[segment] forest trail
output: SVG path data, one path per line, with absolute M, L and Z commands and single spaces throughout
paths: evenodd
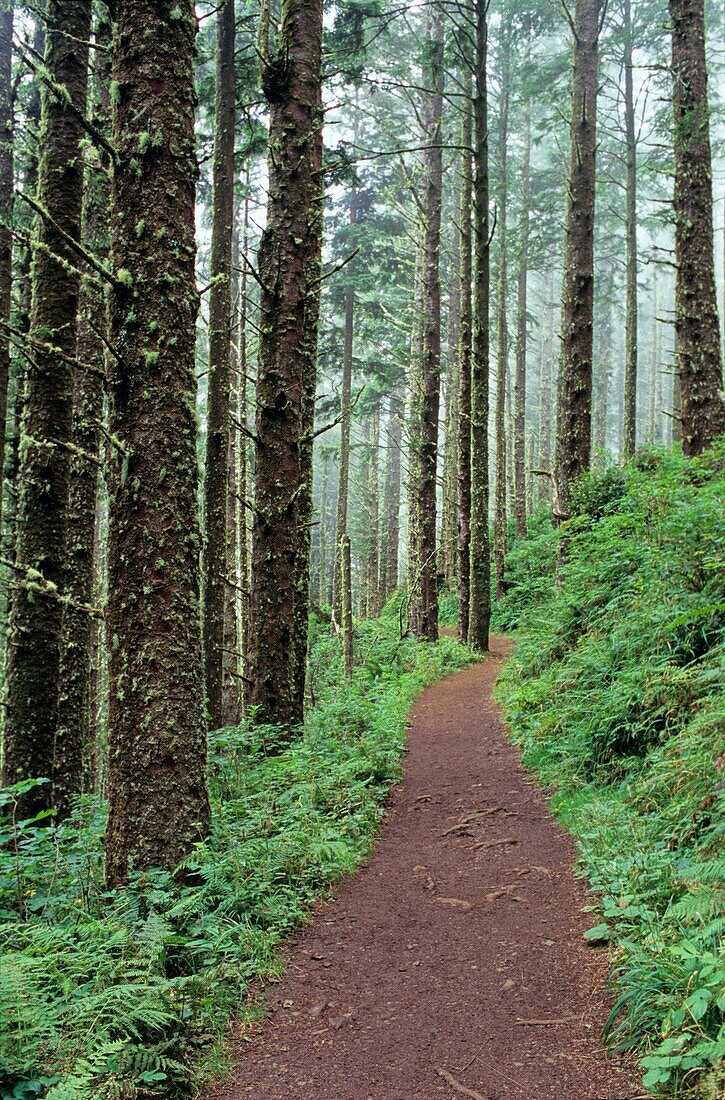
M 588 899 L 573 872 L 574 846 L 548 813 L 542 789 L 522 770 L 516 750 L 509 744 L 490 693 L 511 645 L 503 639 L 493 639 L 490 659 L 427 688 L 414 705 L 403 781 L 392 793 L 385 826 L 370 864 L 341 885 L 337 899 L 320 907 L 312 923 L 291 946 L 286 977 L 266 990 L 271 1014 L 236 1044 L 238 1063 L 231 1078 L 207 1094 L 206 1100 L 421 1100 L 462 1096 L 482 1100 L 619 1100 L 642 1095 L 635 1070 L 625 1059 L 605 1055 L 598 1037 L 607 1012 L 605 952 L 588 946 L 581 935 L 596 920 L 582 909 Z

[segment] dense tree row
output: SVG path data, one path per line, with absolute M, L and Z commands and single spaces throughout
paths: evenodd
M 272 749 L 300 735 L 305 714 L 308 622 L 312 611 L 339 637 L 348 675 L 354 659 L 353 614 L 372 619 L 395 594 L 402 626 L 424 642 L 437 638 L 441 599 L 454 598 L 462 637 L 479 651 L 487 650 L 492 600 L 506 592 L 505 557 L 510 530 L 525 537 L 530 513 L 547 501 L 558 523 L 571 517 L 578 479 L 594 464 L 628 459 L 641 446 L 678 444 L 697 455 L 725 430 L 714 242 L 712 144 L 722 104 L 708 101 L 708 19 L 702 0 L 578 0 L 558 8 L 528 0 L 467 0 L 403 9 L 341 1 L 324 21 L 321 0 L 203 3 L 186 0 L 51 0 L 43 7 L 1 0 L 0 12 L 0 446 L 3 451 L 4 781 L 22 784 L 22 813 L 67 815 L 83 791 L 108 797 L 107 875 L 114 886 L 134 868 L 176 867 L 210 827 L 205 774 L 206 731 L 250 717 L 275 729 Z

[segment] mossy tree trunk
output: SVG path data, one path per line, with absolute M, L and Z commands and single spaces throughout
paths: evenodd
M 53 799 L 59 818 L 69 814 L 73 798 L 89 788 L 93 773 L 94 741 L 97 736 L 91 702 L 91 679 L 95 656 L 94 638 L 96 634 L 94 621 L 84 608 L 94 603 L 96 532 L 101 432 L 104 407 L 105 352 L 103 338 L 107 329 L 107 313 L 103 289 L 95 280 L 85 279 L 81 288 L 74 390 L 71 467 L 68 504 L 66 590 L 72 601 L 64 608 L 57 727 L 54 752 Z M 104 263 L 108 262 L 109 245 L 107 229 L 108 193 L 107 163 L 101 170 L 92 170 L 86 182 L 83 241 Z M 100 48 L 94 51 L 93 79 L 94 123 L 101 132 L 108 130 L 110 68 L 108 48 L 111 40 L 111 27 L 107 19 L 99 19 L 93 39 Z
M 637 286 L 638 264 L 637 239 L 637 138 L 636 134 L 633 71 L 633 34 L 631 8 L 631 0 L 624 0 L 624 104 L 626 183 L 626 287 L 625 352 L 622 441 L 624 459 L 631 457 L 636 449 L 638 358 L 638 291 Z
M 509 22 L 501 28 L 500 52 L 501 56 L 501 94 L 499 112 L 499 175 L 497 231 L 499 250 L 499 268 L 497 314 L 497 349 L 496 394 L 494 417 L 495 463 L 494 483 L 493 554 L 496 595 L 499 599 L 504 593 L 505 560 L 507 549 L 507 504 L 506 479 L 507 457 L 506 398 L 508 368 L 509 338 L 507 312 L 508 300 L 508 158 L 507 153 L 510 94 L 510 73 L 511 27 Z
M 722 392 L 722 373 L 714 269 L 713 235 L 712 174 L 703 0 L 670 0 L 669 7 L 672 29 L 672 51 L 675 177 L 674 198 L 675 228 L 677 361 L 681 394 L 682 440 L 684 453 L 698 455 L 725 431 L 725 403 Z
M 521 203 L 519 223 L 519 250 L 517 292 L 516 362 L 514 392 L 514 487 L 513 512 L 516 531 L 519 537 L 527 537 L 526 452 L 527 351 L 528 337 L 528 256 L 531 195 L 531 103 L 528 98 L 524 105 L 523 134 L 524 145 L 521 169 Z
M 424 83 L 429 90 L 424 138 L 423 173 L 425 192 L 423 200 L 423 239 L 421 279 L 422 321 L 421 343 L 416 372 L 411 384 L 411 407 L 409 421 L 411 460 L 409 501 L 417 535 L 415 571 L 410 592 L 409 627 L 417 637 L 430 641 L 438 640 L 437 544 L 437 479 L 438 427 L 440 404 L 441 308 L 440 259 L 442 180 L 443 175 L 441 129 L 443 102 L 444 61 L 444 27 L 442 13 L 433 11 L 428 20 Z
M 259 273 L 262 284 L 256 428 L 255 494 L 252 558 L 249 706 L 254 707 L 259 721 L 279 725 L 289 737 L 303 718 L 309 572 L 309 535 L 311 515 L 311 466 L 321 259 L 322 199 L 321 0 L 290 0 L 284 5 L 278 45 L 264 65 L 265 94 L 270 106 L 269 194 L 266 225 L 259 250 Z
M 593 257 L 594 232 L 598 45 L 602 0 L 577 0 L 574 15 L 567 218 L 561 335 L 561 350 L 558 391 L 554 494 L 555 518 L 561 519 L 568 515 L 572 489 L 578 478 L 589 469 L 591 453 L 591 427 L 594 276 Z
M 453 185 L 452 206 L 455 213 L 452 233 L 448 312 L 447 355 L 445 385 L 445 451 L 444 456 L 441 531 L 441 569 L 447 586 L 451 587 L 456 581 L 458 564 L 457 543 L 457 465 L 458 459 L 459 397 L 460 311 L 461 296 L 460 277 L 460 226 L 458 222 L 458 213 L 460 209 L 460 176 Z
M 490 575 L 491 571 L 489 525 L 489 449 L 488 436 L 489 414 L 490 331 L 489 325 L 490 270 L 487 67 L 488 35 L 486 0 L 474 0 L 475 48 L 473 116 L 474 182 L 473 190 L 475 271 L 473 297 L 473 334 L 471 384 L 471 483 L 470 536 L 470 589 L 468 643 L 483 653 L 488 649 L 490 617 Z
M 88 41 L 90 34 L 91 0 L 54 1 L 48 4 L 45 65 L 56 89 L 43 87 L 37 199 L 44 214 L 38 218 L 32 270 L 32 297 L 29 340 L 33 355 L 28 365 L 20 453 L 16 559 L 18 572 L 13 596 L 8 661 L 8 700 L 4 760 L 5 782 L 14 782 L 22 777 L 51 778 L 56 731 L 63 604 L 46 586 L 61 593 L 64 577 L 73 400 L 72 365 L 75 356 L 79 289 L 78 258 L 70 242 L 80 239 L 83 187 L 82 128 L 74 111 L 85 112 L 88 77 Z M 32 789 L 23 800 L 22 814 L 34 813 L 51 805 L 51 791 L 47 784 Z
M 333 579 L 333 612 L 335 625 L 342 626 L 342 594 L 341 573 L 343 558 L 339 550 L 342 538 L 347 530 L 349 495 L 351 412 L 355 298 L 354 268 L 354 260 L 348 264 L 348 283 L 345 295 L 343 350 L 341 391 L 341 424 L 334 564 Z M 353 186 L 349 199 L 349 226 L 353 233 L 357 218 L 357 191 Z
M 215 116 L 213 166 L 213 216 L 211 250 L 211 287 L 209 307 L 209 364 L 205 455 L 202 572 L 202 614 L 206 699 L 210 728 L 219 728 L 224 722 L 223 689 L 225 602 L 229 566 L 227 550 L 227 500 L 229 473 L 231 326 L 232 322 L 231 271 L 234 211 L 235 75 L 235 0 L 225 0 L 217 14 Z
M 194 353 L 198 296 L 195 284 L 195 239 L 194 47 L 197 24 L 192 0 L 116 0 L 113 60 L 113 140 L 117 152 L 112 201 L 112 255 L 118 282 L 111 303 L 111 341 L 117 353 L 110 361 L 110 428 L 115 444 L 112 456 L 109 546 L 108 638 L 110 643 L 107 880 L 112 887 L 126 880 L 132 869 L 176 868 L 208 830 L 209 810 L 205 776 L 205 725 L 199 596 L 200 533 L 197 517 L 198 470 L 196 452 Z
M 10 322 L 12 291 L 12 228 L 14 167 L 13 148 L 13 119 L 12 46 L 14 15 L 13 0 L 0 0 L 0 326 Z M 0 327 L 0 530 L 2 525 L 4 459 L 8 402 L 8 388 L 10 369 L 10 348 L 9 333 Z
M 471 150 L 472 138 L 472 74 L 468 69 L 464 75 L 464 113 L 462 125 L 461 144 L 463 148 L 460 217 L 461 238 L 460 255 L 460 290 L 461 302 L 458 405 L 460 422 L 458 437 L 457 472 L 457 511 L 459 630 L 463 642 L 468 640 L 470 589 L 470 523 L 471 501 L 471 376 L 473 319 L 472 310 L 472 197 L 473 175 Z
M 397 589 L 399 581 L 399 558 L 401 479 L 401 460 L 404 405 L 400 390 L 396 386 L 389 400 L 389 413 L 387 429 L 387 457 L 384 496 L 384 510 L 385 520 L 383 525 L 381 555 L 381 603 L 384 604 L 388 597 Z

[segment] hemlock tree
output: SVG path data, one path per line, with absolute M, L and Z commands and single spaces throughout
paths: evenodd
M 714 269 L 713 244 L 712 173 L 703 0 L 670 0 L 669 8 L 672 25 L 672 53 L 675 177 L 674 200 L 675 226 L 677 366 L 681 391 L 682 443 L 686 455 L 698 455 L 725 431 L 725 414 Z
M 489 312 L 490 276 L 488 128 L 487 73 L 488 33 L 486 0 L 474 0 L 475 52 L 473 83 L 473 145 L 474 179 L 473 187 L 475 272 L 473 287 L 473 333 L 471 379 L 471 500 L 470 523 L 470 590 L 468 643 L 480 652 L 488 649 L 491 606 L 490 587 L 489 484 L 489 450 L 488 433 L 489 411 Z
M 2 519 L 3 484 L 3 460 L 5 445 L 10 363 L 10 344 L 9 333 L 2 327 L 10 322 L 12 295 L 12 226 L 14 163 L 13 152 L 13 116 L 12 43 L 14 19 L 14 6 L 12 0 L 0 0 L 0 526 Z
M 213 175 L 213 217 L 211 251 L 211 286 L 209 309 L 209 371 L 204 488 L 204 539 L 202 560 L 203 632 L 206 694 L 210 728 L 218 728 L 224 724 L 223 683 L 225 636 L 225 604 L 229 567 L 227 547 L 227 498 L 229 478 L 231 330 L 232 318 L 231 272 L 234 211 L 235 72 L 235 0 L 225 0 L 217 14 L 215 120 Z
M 71 811 L 74 796 L 93 788 L 94 739 L 97 735 L 92 716 L 91 685 L 96 625 L 88 608 L 93 604 L 101 431 L 103 419 L 107 314 L 103 287 L 93 275 L 82 280 L 76 349 L 78 363 L 74 371 L 74 390 L 71 463 L 68 502 L 66 585 L 69 602 L 64 608 L 57 724 L 53 770 L 53 799 L 58 817 L 64 817 Z M 108 261 L 108 157 L 88 169 L 85 191 L 83 226 L 84 242 L 105 265 Z M 100 132 L 107 132 L 109 121 L 110 47 L 111 27 L 106 17 L 98 17 L 94 39 L 93 87 L 94 125 Z
M 113 65 L 113 141 L 116 151 L 112 203 L 112 254 L 116 279 L 111 303 L 110 432 L 113 440 L 109 541 L 109 586 L 107 622 L 110 645 L 107 877 L 111 887 L 125 881 L 132 869 L 176 868 L 208 830 L 209 810 L 205 779 L 205 728 L 199 599 L 198 472 L 195 447 L 194 386 L 195 325 L 198 303 L 194 272 L 195 240 L 194 50 L 196 19 L 192 0 L 118 0 L 115 6 Z
M 255 486 L 250 613 L 250 679 L 248 703 L 259 721 L 280 725 L 288 737 L 303 718 L 308 601 L 312 449 L 321 266 L 322 182 L 322 127 L 321 76 L 322 0 L 288 0 L 283 9 L 278 41 L 271 50 L 262 42 L 264 93 L 270 108 L 269 194 L 266 225 L 259 249 L 259 277 L 261 288 L 259 368 L 256 397 Z
M 37 201 L 33 200 L 37 215 L 33 253 L 32 297 L 26 389 L 19 455 L 20 462 L 16 552 L 17 572 L 12 604 L 10 645 L 8 651 L 8 701 L 4 756 L 4 781 L 8 784 L 25 777 L 51 779 L 57 716 L 71 433 L 73 400 L 72 365 L 75 359 L 79 286 L 78 249 L 83 191 L 82 118 L 86 107 L 91 0 L 53 0 L 48 4 L 45 67 L 49 78 L 43 83 Z M 22 800 L 22 815 L 30 815 L 51 806 L 51 790 L 47 784 L 33 788 Z
M 594 281 L 593 235 L 594 231 L 598 47 L 602 0 L 577 0 L 572 28 L 573 44 L 568 195 L 561 337 L 561 353 L 558 393 L 554 494 L 555 517 L 560 520 L 568 515 L 573 484 L 589 468 L 591 448 L 592 358 Z
M 434 11 L 428 19 L 424 83 L 430 90 L 425 121 L 423 164 L 424 171 L 423 230 L 420 289 L 422 310 L 419 352 L 411 381 L 411 406 L 409 420 L 410 481 L 409 486 L 410 528 L 410 561 L 409 626 L 415 635 L 431 642 L 438 639 L 438 616 L 436 522 L 438 433 L 440 398 L 441 314 L 440 251 L 442 187 L 442 159 L 441 126 L 443 104 L 444 56 L 444 29 L 442 13 Z

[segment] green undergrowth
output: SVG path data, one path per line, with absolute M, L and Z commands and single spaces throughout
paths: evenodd
M 641 456 L 625 470 L 611 469 L 588 479 L 577 494 L 577 515 L 560 530 L 568 541 L 560 586 L 553 582 L 558 536 L 542 516 L 534 522 L 532 540 L 515 546 L 509 559 L 509 590 L 497 613 L 500 624 L 519 630 L 519 643 L 498 689 L 516 741 L 523 747 L 525 763 L 556 790 L 552 807 L 578 841 L 581 870 L 596 891 L 596 921 L 588 939 L 613 944 L 615 1005 L 605 1032 L 611 1042 L 639 1053 L 646 1086 L 660 1095 L 725 1097 L 725 954 L 725 556 L 725 454 L 722 449 L 693 461 L 676 454 Z
M 313 623 L 310 680 L 314 701 L 302 739 L 277 756 L 267 753 L 276 731 L 246 727 L 218 731 L 211 736 L 209 769 L 213 804 L 212 836 L 188 862 L 191 885 L 179 885 L 165 872 L 136 875 L 127 889 L 107 893 L 102 876 L 103 805 L 85 800 L 71 821 L 58 828 L 12 822 L 17 788 L 3 792 L 0 836 L 0 1099 L 133 1100 L 137 1098 L 194 1096 L 199 1080 L 219 1067 L 230 1019 L 249 1010 L 248 985 L 278 975 L 281 966 L 280 941 L 303 922 L 313 902 L 369 854 L 388 790 L 399 774 L 409 707 L 423 686 L 471 662 L 471 652 L 449 637 L 430 647 L 399 639 L 394 607 L 388 617 L 358 626 L 353 681 L 343 680 L 339 644 Z

